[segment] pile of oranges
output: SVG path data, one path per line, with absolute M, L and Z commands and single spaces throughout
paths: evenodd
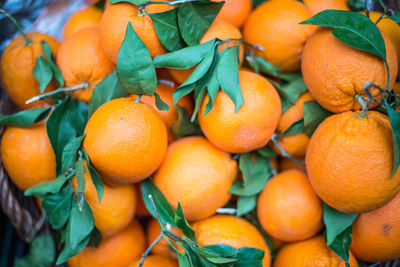
M 400 26 L 387 18 L 381 19 L 378 24 L 385 44 L 387 67 L 382 59 L 367 52 L 355 49 L 339 41 L 330 28 L 299 24 L 325 9 L 349 10 L 345 0 L 268 0 L 254 8 L 252 0 L 225 0 L 225 4 L 199 43 L 205 43 L 215 38 L 222 40 L 235 39 L 239 47 L 239 83 L 244 102 L 237 112 L 230 97 L 221 90 L 216 94 L 211 110 L 204 117 L 211 95 L 206 95 L 198 110 L 198 120 L 193 125 L 200 128 L 202 134 L 178 138 L 170 128 L 182 120 L 181 107 L 189 117 L 196 111 L 193 94 L 184 95 L 174 106 L 173 91 L 188 79 L 195 67 L 185 70 L 157 68 L 157 79 L 165 81 L 158 84 L 156 91 L 163 101 L 169 105 L 169 110 L 158 110 L 156 97 L 131 95 L 110 100 L 99 107 L 90 117 L 86 125 L 82 145 L 103 182 L 104 194 L 100 201 L 90 174 L 86 170 L 84 195 L 92 211 L 96 228 L 101 232 L 103 238 L 98 247 L 87 247 L 67 261 L 70 267 L 104 266 L 123 267 L 146 266 L 178 267 L 176 254 L 167 240 L 161 239 L 141 263 L 141 256 L 161 233 L 160 225 L 149 213 L 142 198 L 140 183 L 149 176 L 175 210 L 180 203 L 186 219 L 194 230 L 197 244 L 203 246 L 222 244 L 236 248 L 251 247 L 265 251 L 262 266 L 286 267 L 291 266 L 346 266 L 344 261 L 328 246 L 324 237 L 325 205 L 342 214 L 358 214 L 352 225 L 352 241 L 348 262 L 351 267 L 360 266 L 356 259 L 367 262 L 380 262 L 400 258 L 400 172 L 393 163 L 394 155 L 392 128 L 388 117 L 382 109 L 383 97 L 382 91 L 372 88 L 369 92 L 374 99 L 367 108 L 365 104 L 367 93 L 364 85 L 369 82 L 400 94 L 400 85 L 396 83 L 400 54 Z M 171 10 L 173 6 L 162 4 L 149 4 L 143 9 L 129 3 L 110 4 L 107 0 L 103 10 L 91 5 L 76 12 L 66 21 L 62 42 L 44 33 L 32 32 L 26 34 L 30 44 L 21 36 L 11 41 L 2 54 L 0 71 L 1 85 L 13 103 L 22 110 L 54 105 L 53 101 L 41 100 L 26 105 L 27 100 L 40 94 L 38 81 L 33 75 L 37 58 L 43 54 L 41 40 L 51 46 L 52 54 L 68 88 L 87 83 L 86 88 L 75 91 L 68 96 L 88 104 L 96 86 L 116 69 L 118 51 L 126 35 L 128 21 L 148 49 L 152 58 L 169 52 L 159 40 L 149 14 Z M 47 134 L 45 120 L 26 128 L 8 125 L 1 138 L 1 160 L 12 181 L 23 190 L 56 178 L 56 157 Z M 255 151 L 266 148 L 272 156 L 268 159 L 273 175 L 258 192 L 252 221 L 248 216 L 234 216 L 238 198 L 231 193 L 232 186 L 245 178 L 245 172 L 253 172 L 238 163 L 244 153 L 251 153 L 253 162 L 261 155 Z M 253 51 L 256 56 L 269 62 L 282 73 L 301 72 L 306 88 L 288 108 L 282 108 L 282 97 L 276 87 L 279 78 L 258 74 L 245 63 L 246 45 L 238 39 L 263 47 L 261 51 Z M 310 101 L 315 101 L 330 115 L 321 122 L 311 136 L 304 132 L 282 135 L 305 116 L 303 106 Z M 54 79 L 44 88 L 44 93 L 52 92 L 58 87 Z M 368 15 L 374 23 L 382 14 L 372 11 Z M 74 190 L 78 188 L 77 177 L 71 180 Z M 183 236 L 179 229 L 171 229 L 176 235 Z M 226 44 L 219 47 L 220 51 L 227 48 Z

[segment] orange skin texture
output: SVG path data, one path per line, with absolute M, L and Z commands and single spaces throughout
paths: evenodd
M 362 86 L 368 81 L 378 85 L 382 88 L 386 88 L 387 77 L 384 61 L 373 55 L 353 48 L 343 43 L 336 39 L 329 28 L 319 27 L 308 40 L 305 46 L 302 58 L 302 72 L 305 83 L 310 92 L 318 102 L 324 108 L 336 113 L 352 110 L 357 110 L 362 108 L 356 99 L 356 95 L 365 95 Z M 390 75 L 390 84 L 389 89 L 393 87 L 397 75 L 398 65 L 395 50 L 388 37 L 382 33 L 385 42 Z M 375 99 L 381 99 L 378 89 L 372 89 L 371 92 Z M 378 104 L 373 100 L 371 108 Z
M 274 65 L 280 67 L 285 71 L 296 71 L 300 69 L 300 64 L 301 56 L 305 42 L 314 30 L 316 26 L 310 25 L 300 25 L 299 23 L 311 17 L 312 15 L 303 3 L 293 0 L 271 0 L 262 4 L 252 11 L 247 20 L 244 26 L 243 34 L 245 40 L 251 43 L 261 45 L 264 49 L 262 56 Z
M 40 100 L 27 105 L 25 102 L 35 96 L 40 95 L 39 87 L 39 83 L 33 75 L 33 70 L 35 66 L 37 57 L 44 55 L 40 41 L 44 40 L 52 49 L 53 56 L 55 56 L 59 47 L 59 42 L 51 36 L 41 33 L 36 32 L 26 33 L 28 39 L 33 43 L 27 47 L 25 40 L 21 35 L 11 41 L 9 45 L 5 49 L 1 57 L 0 70 L 0 78 L 1 84 L 4 90 L 9 96 L 13 103 L 17 105 L 21 109 L 25 109 L 42 107 L 50 104 L 48 102 Z M 51 81 L 44 91 L 49 92 L 54 90 L 57 88 L 55 82 Z
M 270 265 L 271 258 L 269 249 L 264 240 L 263 237 L 257 228 L 244 219 L 228 215 L 215 215 L 203 220 L 195 222 L 192 226 L 195 233 L 196 242 L 201 246 L 204 246 L 220 244 L 228 245 L 238 249 L 242 247 L 251 247 L 263 250 L 265 253 L 263 261 L 263 267 L 269 267 Z
M 306 172 L 306 168 L 303 166 L 295 162 L 290 159 L 284 157 L 280 157 L 279 160 L 278 171 L 280 172 L 291 169 L 296 169 L 305 173 Z M 298 159 L 304 161 L 304 157 Z
M 350 11 L 349 6 L 348 8 L 346 0 L 304 0 L 304 2 L 307 7 L 310 11 L 312 15 L 314 15 L 325 10 L 343 10 Z
M 147 233 L 147 245 L 150 246 L 156 239 L 161 233 L 161 229 L 159 224 L 156 219 L 151 219 L 147 226 L 146 235 Z M 170 246 L 167 241 L 163 238 L 153 247 L 152 251 L 151 249 L 152 254 L 160 255 L 166 257 L 171 257 L 173 254 L 173 248 L 170 248 Z M 171 232 L 172 232 L 177 235 L 183 237 L 183 233 L 180 229 L 174 228 L 171 227 Z M 171 242 L 176 248 L 180 249 L 181 247 L 177 244 L 174 241 L 170 240 Z M 184 253 L 184 249 L 181 249 L 181 252 Z
M 68 263 L 70 267 L 111 267 L 109 266 L 118 267 L 125 267 L 142 254 L 146 248 L 144 231 L 139 223 L 135 219 L 130 225 L 121 231 L 114 235 L 103 239 L 98 248 L 94 247 L 87 247 L 80 253 L 69 260 Z
M 268 181 L 258 200 L 257 211 L 258 217 L 262 226 L 267 233 L 277 239 L 289 242 L 303 240 L 313 236 L 323 227 L 322 214 L 322 202 L 313 190 L 305 173 L 298 170 L 293 169 L 282 172 Z
M 139 103 L 134 103 L 131 98 L 120 98 L 109 101 L 96 110 L 87 123 L 85 131 L 86 136 L 83 143 L 84 147 L 88 154 L 93 165 L 102 176 L 105 181 L 111 183 L 133 183 L 141 181 L 151 175 L 160 165 L 164 157 L 167 146 L 167 131 L 164 123 L 154 110 L 145 104 Z
M 170 142 L 174 140 L 174 139 L 170 131 L 170 126 L 180 118 L 177 112 L 177 106 L 173 106 L 173 92 L 176 87 L 171 88 L 170 86 L 162 84 L 158 84 L 157 87 L 156 92 L 160 95 L 161 99 L 169 105 L 169 110 L 163 111 L 158 109 L 155 103 L 155 96 L 150 97 L 150 96 L 143 95 L 139 101 L 148 105 L 154 109 L 164 122 L 167 128 L 168 134 L 168 141 Z M 184 108 L 185 108 L 190 117 L 193 113 L 194 105 L 192 100 L 190 96 L 186 95 L 180 99 L 176 104 Z M 136 99 L 136 95 L 132 98 Z
M 363 213 L 379 208 L 391 200 L 400 189 L 400 169 L 390 179 L 393 168 L 393 148 L 391 129 L 388 117 L 375 111 L 367 111 L 365 118 L 358 118 L 359 113 L 350 111 L 328 117 L 318 127 L 311 138 L 306 155 L 306 166 L 310 181 L 314 189 L 321 199 L 333 208 L 346 213 Z
M 252 0 L 225 0 L 225 3 L 221 9 L 217 16 L 217 19 L 221 19 L 231 24 L 237 28 L 241 28 L 245 22 L 253 7 L 253 3 Z M 217 0 L 212 0 L 215 1 L 219 1 Z
M 85 8 L 77 11 L 73 14 L 71 16 L 66 22 L 64 27 L 63 40 L 67 39 L 70 36 L 74 33 L 84 28 L 91 27 L 97 27 L 99 24 L 103 13 L 101 10 L 94 6 L 89 6 Z
M 280 134 L 284 133 L 288 129 L 295 123 L 303 118 L 304 115 L 303 108 L 304 103 L 308 101 L 315 100 L 309 92 L 306 92 L 299 97 L 295 104 L 282 114 L 279 121 L 276 131 Z M 279 145 L 289 154 L 297 157 L 304 156 L 309 142 L 309 137 L 304 133 L 297 133 L 299 134 L 290 135 L 279 138 L 278 141 Z M 273 145 L 274 150 L 280 155 L 280 151 Z
M 150 16 L 146 15 L 139 15 L 137 6 L 127 3 L 120 3 L 109 5 L 104 12 L 103 16 L 100 23 L 100 28 L 101 40 L 104 50 L 112 62 L 116 63 L 119 49 L 125 37 L 127 26 L 130 21 L 135 31 L 147 47 L 149 49 L 151 57 L 163 54 L 167 52 L 165 48 L 161 43 L 156 34 L 155 29 Z M 156 13 L 166 11 L 174 8 L 165 4 L 159 4 L 157 5 L 150 5 L 146 7 L 146 11 L 150 13 Z
M 101 45 L 99 31 L 97 27 L 91 27 L 89 28 L 85 28 L 73 34 L 62 43 L 57 54 L 57 64 L 61 71 L 64 78 L 66 87 L 72 87 L 88 81 L 90 88 L 75 91 L 75 97 L 79 100 L 88 103 L 97 84 L 99 83 L 109 74 L 115 69 L 115 65 L 109 60 Z
M 279 250 L 274 260 L 273 267 L 346 267 L 345 262 L 330 249 L 326 244 L 323 235 L 318 235 L 318 236 L 311 238 L 307 240 L 293 243 L 289 243 Z M 350 251 L 349 263 L 351 267 L 359 267 L 358 263 L 356 259 Z
M 376 210 L 366 213 L 361 214 L 355 221 L 353 225 L 352 243 L 351 250 L 357 258 L 369 262 L 393 260 L 400 257 L 400 241 L 399 237 L 400 229 L 400 217 L 398 212 L 400 208 L 400 194 L 397 194 L 396 197 L 387 204 Z
M 143 267 L 179 267 L 178 262 L 170 257 L 167 257 L 159 255 L 151 255 L 146 257 L 142 266 Z M 132 263 L 127 267 L 135 267 L 139 266 L 141 259 L 142 258 L 138 258 Z
M 150 215 L 150 214 L 145 205 L 144 201 L 142 197 L 141 188 L 141 184 L 139 183 L 135 183 L 134 185 L 136 193 L 136 208 L 135 215 L 137 215 L 143 217 L 149 217 Z
M 217 149 L 212 145 L 203 137 L 186 137 L 172 143 L 169 146 L 164 160 L 160 167 L 154 175 L 154 182 L 164 194 L 167 199 L 174 209 L 176 209 L 179 201 L 183 209 L 186 218 L 191 221 L 203 219 L 214 214 L 218 208 L 223 207 L 229 200 L 231 196 L 229 190 L 236 178 L 237 174 L 237 162 L 230 159 L 230 155 Z
M 85 162 L 85 188 L 84 192 L 86 199 L 92 210 L 96 226 L 105 238 L 115 234 L 129 225 L 134 216 L 136 207 L 136 192 L 133 185 L 126 185 L 118 187 L 111 187 L 104 183 L 103 182 L 104 192 L 101 202 L 99 202 L 97 192 L 94 186 L 89 171 Z M 73 178 L 73 185 L 76 190 L 76 178 Z
M 45 122 L 35 123 L 31 128 L 27 128 L 7 127 L 1 139 L 1 158 L 4 166 L 11 179 L 20 189 L 25 190 L 42 182 L 52 180 L 56 178 L 56 162 L 54 153 L 47 135 Z
M 209 99 L 207 94 L 199 111 L 199 121 L 202 131 L 210 142 L 218 148 L 224 151 L 232 153 L 244 153 L 265 146 L 271 138 L 277 126 L 281 112 L 281 105 L 279 96 L 274 87 L 264 78 L 256 73 L 240 70 L 239 73 L 239 80 L 244 102 L 240 109 L 236 113 L 234 103 L 221 89 L 218 93 L 211 111 L 205 117 L 204 114 Z

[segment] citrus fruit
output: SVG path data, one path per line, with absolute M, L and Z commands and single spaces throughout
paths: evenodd
M 303 240 L 313 236 L 323 227 L 322 216 L 322 203 L 312 188 L 305 173 L 298 170 L 292 169 L 283 172 L 270 179 L 263 190 L 258 199 L 257 206 L 257 213 L 261 224 L 268 234 L 277 239 L 290 242 Z
M 47 135 L 45 122 L 39 122 L 28 128 L 7 127 L 1 139 L 1 159 L 4 166 L 11 179 L 20 189 L 25 190 L 35 185 L 45 181 L 51 180 L 56 178 L 56 162 L 54 153 Z
M 309 178 L 314 189 L 321 199 L 333 208 L 346 213 L 363 213 L 379 208 L 391 200 L 400 189 L 400 169 L 391 177 L 393 166 L 393 145 L 391 128 L 388 117 L 376 111 L 368 111 L 364 118 L 359 117 L 360 113 L 350 111 L 331 116 L 325 119 L 318 127 L 311 138 L 306 154 L 306 165 Z
M 338 267 L 346 267 L 345 262 L 330 249 L 326 244 L 323 236 L 319 235 L 310 239 L 293 243 L 289 243 L 279 250 L 275 258 L 274 262 L 273 267 L 319 267 L 324 266 L 329 267 L 333 266 Z M 358 263 L 356 259 L 350 251 L 349 256 L 349 263 L 351 267 L 358 267 Z
M 309 25 L 300 25 L 299 23 L 311 17 L 311 14 L 303 3 L 293 0 L 272 0 L 263 3 L 253 10 L 250 14 L 244 26 L 243 34 L 245 40 L 251 43 L 260 45 L 264 48 L 262 54 L 265 59 L 274 65 L 280 67 L 285 71 L 295 71 L 300 69 L 300 63 L 301 55 L 303 50 L 304 44 L 315 28 L 315 26 Z
M 103 239 L 97 248 L 95 247 L 87 247 L 80 253 L 69 260 L 68 260 L 69 267 L 89 267 L 93 266 L 100 267 L 125 267 L 134 260 L 139 257 L 145 250 L 145 236 L 141 226 L 135 219 L 130 225 L 121 231 L 114 235 Z
M 135 215 L 141 216 L 142 217 L 146 217 L 150 216 L 150 214 L 146 207 L 142 196 L 141 189 L 141 184 L 139 183 L 135 183 L 134 185 L 136 193 L 136 208 Z
M 222 207 L 229 201 L 230 197 L 229 191 L 237 175 L 237 166 L 236 162 L 230 159 L 230 155 L 217 149 L 212 145 L 204 137 L 186 137 L 172 143 L 169 146 L 164 160 L 160 167 L 154 175 L 154 182 L 164 194 L 167 199 L 173 208 L 177 208 L 179 200 L 185 215 L 188 220 L 199 220 L 213 215 L 217 209 Z
M 225 3 L 221 9 L 217 16 L 217 19 L 221 19 L 226 21 L 231 24 L 237 28 L 241 28 L 245 22 L 252 9 L 253 5 L 253 4 L 252 0 L 226 0 Z M 218 0 L 214 0 L 212 1 L 216 1 Z
M 211 110 L 205 117 L 204 114 L 206 106 L 209 100 L 208 95 L 205 98 L 199 112 L 199 121 L 202 131 L 210 142 L 218 148 L 224 151 L 234 153 L 243 153 L 265 146 L 271 138 L 277 126 L 281 111 L 281 104 L 279 96 L 274 87 L 263 77 L 255 73 L 242 70 L 239 73 L 239 78 L 240 86 L 244 101 L 238 112 L 235 112 L 235 106 L 231 99 L 223 92 L 219 91 Z
M 33 75 L 33 71 L 38 57 L 43 55 L 41 41 L 45 41 L 52 49 L 53 56 L 56 56 L 59 45 L 58 41 L 52 37 L 42 33 L 32 32 L 26 34 L 31 43 L 30 45 L 27 45 L 25 40 L 21 35 L 11 41 L 2 53 L 0 67 L 0 79 L 2 87 L 9 96 L 13 103 L 22 109 L 44 106 L 47 102 L 40 100 L 27 105 L 25 102 L 35 96 L 40 94 L 39 87 L 39 83 Z M 50 82 L 50 84 L 46 87 L 45 92 L 49 92 L 57 88 L 54 82 Z
M 385 64 L 383 60 L 369 53 L 355 49 L 339 41 L 332 33 L 332 29 L 319 27 L 306 42 L 302 58 L 302 72 L 305 83 L 310 92 L 320 105 L 329 110 L 336 113 L 352 110 L 362 109 L 360 103 L 357 101 L 356 96 L 365 94 L 362 87 L 368 81 L 374 83 L 382 88 L 386 88 L 387 78 L 387 74 Z M 385 42 L 390 75 L 390 88 L 392 88 L 396 79 L 398 66 L 396 56 L 395 49 L 386 35 L 382 33 Z M 378 89 L 373 88 L 371 92 L 374 98 L 381 99 Z M 373 100 L 371 107 L 378 105 Z
M 89 27 L 96 27 L 99 25 L 103 12 L 99 9 L 93 6 L 89 6 L 85 8 L 77 11 L 69 17 L 64 27 L 63 38 L 64 40 L 74 33 L 84 28 Z
M 265 253 L 263 261 L 263 267 L 269 267 L 271 259 L 269 249 L 264 240 L 263 237 L 257 228 L 244 219 L 228 215 L 215 215 L 211 217 L 194 223 L 193 228 L 195 235 L 196 242 L 201 246 L 215 245 L 219 244 L 228 245 L 238 249 L 244 247 L 250 247 L 257 248 L 264 251 Z
M 312 15 L 314 15 L 325 10 L 345 10 L 349 11 L 346 0 L 304 0 L 304 2 L 307 7 L 310 11 Z
M 291 169 L 296 169 L 301 171 L 306 172 L 306 168 L 305 167 L 290 159 L 285 157 L 281 157 L 280 159 L 279 157 L 278 168 L 279 172 L 280 172 Z M 300 157 L 302 158 L 297 158 L 300 160 L 304 162 L 304 157 Z
M 154 242 L 161 233 L 161 229 L 159 224 L 156 219 L 151 219 L 148 224 L 147 227 L 146 231 L 147 235 L 148 246 Z M 174 250 L 170 246 L 167 241 L 163 238 L 153 247 L 151 251 L 153 254 L 160 255 L 167 257 L 171 257 L 172 254 Z M 182 232 L 179 229 L 171 227 L 171 232 L 179 236 L 183 236 Z M 176 248 L 180 248 L 180 246 L 173 241 L 171 239 L 172 245 L 173 243 Z
M 172 259 L 171 257 L 167 257 L 159 255 L 150 255 L 146 257 L 142 266 L 143 267 L 177 267 L 179 266 L 176 260 Z M 127 267 L 135 267 L 139 266 L 141 258 L 139 258 L 136 260 Z
M 93 165 L 107 182 L 112 183 L 134 183 L 143 180 L 152 174 L 160 165 L 164 157 L 167 146 L 167 131 L 164 123 L 152 108 L 145 104 L 133 102 L 132 98 L 119 98 L 110 101 L 102 105 L 93 113 L 86 126 L 85 133 L 86 135 L 83 143 L 84 147 L 88 154 Z
M 68 87 L 72 87 L 81 84 L 85 82 L 89 83 L 89 87 L 86 89 L 79 90 L 74 93 L 77 99 L 88 103 L 95 87 L 99 83 L 109 74 L 115 69 L 115 65 L 109 60 L 101 45 L 99 32 L 97 27 L 88 27 L 90 28 L 85 28 L 73 34 L 62 43 L 57 54 L 57 62 L 65 81 L 65 85 Z

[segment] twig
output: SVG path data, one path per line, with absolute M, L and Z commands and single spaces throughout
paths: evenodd
M 29 104 L 36 101 L 46 98 L 50 96 L 55 95 L 59 93 L 77 91 L 75 90 L 85 89 L 89 87 L 89 83 L 85 82 L 76 86 L 68 88 L 59 88 L 56 90 L 44 94 L 38 95 L 26 101 L 25 104 Z
M 225 40 L 220 44 L 227 43 L 229 47 L 229 43 L 232 41 L 240 42 L 251 47 L 251 48 L 256 49 L 260 51 L 264 51 L 264 48 L 260 45 L 256 45 L 249 42 L 241 38 L 230 38 Z
M 163 237 L 163 236 L 161 233 L 154 241 L 146 250 L 142 255 L 141 258 L 140 262 L 138 266 L 138 267 L 142 267 L 142 266 L 144 263 L 145 258 L 146 258 L 151 251 L 154 246 L 158 244 Z
M 236 214 L 236 209 L 232 208 L 220 208 L 216 210 L 216 213 L 221 214 L 232 214 L 230 215 Z
M 171 6 L 179 4 L 182 4 L 188 2 L 199 2 L 202 0 L 177 0 L 173 1 L 149 1 L 145 3 L 145 5 L 154 4 L 167 4 Z
M 174 85 L 176 84 L 172 81 L 162 79 L 158 79 L 160 80 L 157 80 L 157 84 L 161 84 L 166 85 L 172 87 L 176 86 Z
M 5 10 L 0 8 L 0 13 L 4 14 L 6 17 L 12 21 L 25 40 L 27 46 L 31 45 L 32 43 L 27 36 L 24 31 L 22 27 L 16 20 L 9 12 Z
M 290 159 L 298 164 L 302 165 L 300 166 L 305 166 L 305 164 L 304 162 L 289 154 L 281 147 L 276 138 L 278 137 L 276 136 L 278 135 L 274 134 L 271 139 L 271 140 L 276 147 L 277 147 L 280 152 L 282 156 Z

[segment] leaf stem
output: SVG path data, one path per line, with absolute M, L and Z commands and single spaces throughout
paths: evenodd
M 161 233 L 154 241 L 146 250 L 142 255 L 141 258 L 140 263 L 139 263 L 138 267 L 142 267 L 144 263 L 145 258 L 146 258 L 154 246 L 158 244 L 163 237 L 163 236 Z
M 367 97 L 367 101 L 364 101 L 362 96 L 357 94 L 356 99 L 361 105 L 362 106 L 362 110 L 359 116 L 357 117 L 361 118 L 365 118 L 366 113 L 369 109 L 371 101 L 372 103 L 372 98 L 368 96 Z
M 7 18 L 11 20 L 21 34 L 25 40 L 27 46 L 29 46 L 33 43 L 32 42 L 27 36 L 24 31 L 22 27 L 14 17 L 7 11 L 1 8 L 0 9 L 0 13 L 4 14 Z
M 159 79 L 158 81 L 157 79 L 157 84 L 161 84 L 166 85 L 170 87 L 174 87 L 175 85 L 175 83 L 174 82 L 169 80 Z
M 230 38 L 225 40 L 220 44 L 227 43 L 229 47 L 229 43 L 232 41 L 240 42 L 251 47 L 251 48 L 256 49 L 260 51 L 264 51 L 264 48 L 260 45 L 256 45 L 249 42 L 241 38 Z
M 201 2 L 201 0 L 177 0 L 173 1 L 149 1 L 145 3 L 145 5 L 156 4 L 167 4 L 171 6 L 179 4 L 181 4 L 189 2 Z
M 133 102 L 138 103 L 140 103 L 140 98 L 141 100 L 142 95 L 137 95 L 136 100 Z
M 89 83 L 85 82 L 76 86 L 67 88 L 59 88 L 56 90 L 44 94 L 38 95 L 26 101 L 25 104 L 29 104 L 36 101 L 43 99 L 50 96 L 55 95 L 59 93 L 77 91 L 75 90 L 85 89 L 89 87 Z
M 305 163 L 302 161 L 291 155 L 284 150 L 280 145 L 277 140 L 277 135 L 276 133 L 272 136 L 271 140 L 276 147 L 277 147 L 280 152 L 282 156 L 292 160 L 293 161 L 298 164 L 302 166 L 305 166 Z
M 390 77 L 389 66 L 387 61 L 386 59 L 384 60 L 387 73 L 387 78 L 386 89 L 389 90 L 390 82 Z
M 216 210 L 216 213 L 221 214 L 229 214 L 231 215 L 236 214 L 236 209 L 232 208 L 220 208 Z

